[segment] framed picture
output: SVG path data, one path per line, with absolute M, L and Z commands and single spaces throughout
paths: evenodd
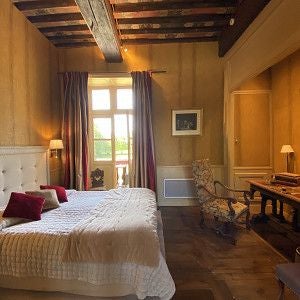
M 200 110 L 172 110 L 172 135 L 174 136 L 187 135 L 202 135 L 203 112 L 203 109 L 198 109 Z

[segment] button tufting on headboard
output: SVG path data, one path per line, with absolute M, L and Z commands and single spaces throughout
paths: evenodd
M 23 192 L 27 190 L 39 189 L 39 184 L 43 184 L 48 183 L 48 153 L 46 147 L 35 146 L 31 147 L 24 146 L 26 147 L 0 147 L 0 170 L 2 170 L 0 178 L 0 202 L 0 208 L 6 205 L 10 196 L 11 192 Z

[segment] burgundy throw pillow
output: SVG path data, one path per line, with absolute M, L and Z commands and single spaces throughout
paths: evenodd
M 41 214 L 44 202 L 44 198 L 30 195 L 28 195 L 21 193 L 12 192 L 9 201 L 5 210 L 3 213 L 3 217 L 15 217 L 28 219 L 36 221 L 41 219 Z
M 49 185 L 40 185 L 40 189 L 44 190 L 45 189 L 52 189 L 56 190 L 57 197 L 60 203 L 65 202 L 67 202 L 68 201 L 65 188 L 61 186 Z

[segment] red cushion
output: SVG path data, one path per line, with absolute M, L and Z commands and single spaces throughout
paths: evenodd
M 43 206 L 44 202 L 44 198 L 30 195 L 28 195 L 21 193 L 12 192 L 7 206 L 4 212 L 3 213 L 3 217 L 16 217 L 28 219 L 36 221 L 41 219 L 41 213 Z
M 65 188 L 61 186 L 49 185 L 40 185 L 40 189 L 52 189 L 56 190 L 56 192 L 58 199 L 60 203 L 65 202 L 67 202 L 68 201 Z

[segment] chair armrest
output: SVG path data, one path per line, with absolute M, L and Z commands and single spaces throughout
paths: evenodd
M 205 186 L 201 185 L 199 185 L 198 188 L 202 188 L 203 189 L 212 197 L 212 201 L 216 200 L 217 199 L 227 200 L 227 202 L 229 209 L 231 215 L 235 215 L 235 211 L 232 206 L 232 203 L 237 203 L 237 200 L 235 198 L 231 197 L 226 197 L 220 196 L 209 191 Z
M 250 204 L 251 195 L 250 191 L 237 189 L 233 189 L 228 187 L 219 181 L 214 181 L 214 185 L 216 190 L 216 185 L 218 184 L 222 187 L 228 191 L 234 192 L 238 192 L 243 193 L 243 197 L 245 201 L 245 203 L 248 207 Z M 249 198 L 247 197 L 248 195 L 249 197 Z

